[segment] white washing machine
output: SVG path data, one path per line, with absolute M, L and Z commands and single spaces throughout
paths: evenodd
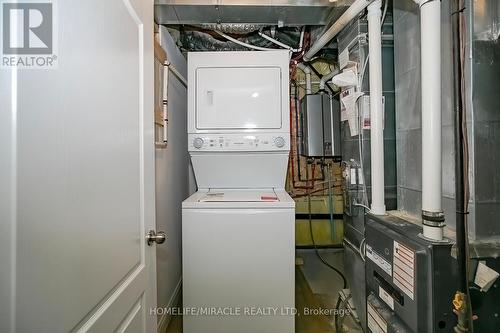
M 188 54 L 188 128 L 189 152 L 199 191 L 183 202 L 182 209 L 183 279 L 184 333 L 232 333 L 237 332 L 294 333 L 294 291 L 295 207 L 294 202 L 284 189 L 290 145 L 289 124 L 289 110 L 288 51 L 267 51 L 263 52 L 204 52 Z
M 184 332 L 236 332 L 289 333 L 294 332 L 294 314 L 291 310 L 294 306 L 294 250 L 295 238 L 294 217 L 295 213 L 293 201 L 285 191 L 246 189 L 212 189 L 197 192 L 183 203 L 183 288 L 184 306 L 204 310 L 220 311 L 224 309 L 230 312 L 204 316 L 199 313 L 184 314 Z

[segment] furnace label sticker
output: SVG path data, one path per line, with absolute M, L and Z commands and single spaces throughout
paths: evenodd
M 368 326 L 369 330 L 373 333 L 387 333 L 387 324 L 386 322 L 369 302 L 367 302 L 368 318 L 367 317 Z
M 405 294 L 413 300 L 414 298 L 415 272 L 415 255 L 414 251 L 407 247 L 401 244 L 394 240 L 393 263 L 393 272 L 394 270 L 393 280 L 394 284 L 400 288 Z
M 394 300 L 392 296 L 380 286 L 379 287 L 379 296 L 393 311 L 394 309 Z
M 366 247 L 366 257 L 368 258 L 383 270 L 390 276 L 392 276 L 392 268 L 391 264 L 375 251 L 373 250 L 371 246 L 367 244 Z

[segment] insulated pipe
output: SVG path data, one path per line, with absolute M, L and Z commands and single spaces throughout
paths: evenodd
M 337 75 L 339 72 L 338 67 L 331 71 L 331 72 L 327 74 L 322 77 L 319 83 L 319 88 L 320 90 L 324 90 L 327 81 L 328 81 L 333 78 L 333 76 Z
M 444 216 L 442 209 L 442 186 L 441 119 L 441 2 L 437 0 L 414 0 L 420 7 L 421 53 L 421 91 L 422 123 L 422 206 L 423 236 L 432 240 L 439 241 L 443 240 Z
M 310 94 L 312 93 L 311 74 L 311 68 L 303 63 L 298 63 L 297 65 L 297 69 L 298 68 L 304 72 L 306 79 L 306 94 Z
M 356 0 L 335 22 L 323 35 L 319 37 L 309 50 L 303 57 L 304 61 L 310 61 L 316 53 L 326 45 L 332 39 L 353 19 L 374 0 Z
M 384 161 L 384 136 L 383 134 L 384 124 L 382 96 L 382 59 L 381 20 L 382 13 L 381 8 L 382 3 L 381 0 L 376 0 L 368 6 L 368 23 L 369 61 L 370 117 L 371 128 L 370 132 L 371 162 L 371 197 L 372 201 L 370 211 L 373 215 L 385 215 L 386 211 L 385 206 Z

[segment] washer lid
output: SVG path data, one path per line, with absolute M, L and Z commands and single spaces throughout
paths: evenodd
M 199 202 L 275 202 L 280 201 L 276 193 L 272 189 L 259 191 L 251 190 L 246 191 L 242 190 L 237 191 L 224 189 L 220 190 L 211 189 L 197 201 Z
M 290 208 L 294 207 L 294 201 L 284 190 L 266 189 L 210 189 L 206 190 L 200 190 L 184 201 L 183 208 Z

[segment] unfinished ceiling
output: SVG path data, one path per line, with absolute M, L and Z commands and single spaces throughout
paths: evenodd
M 222 23 L 268 25 L 289 26 L 316 25 L 324 25 L 336 18 L 347 9 L 354 0 L 227 0 L 155 0 L 155 19 L 158 24 L 169 25 L 187 24 L 191 25 L 206 24 L 218 24 Z

